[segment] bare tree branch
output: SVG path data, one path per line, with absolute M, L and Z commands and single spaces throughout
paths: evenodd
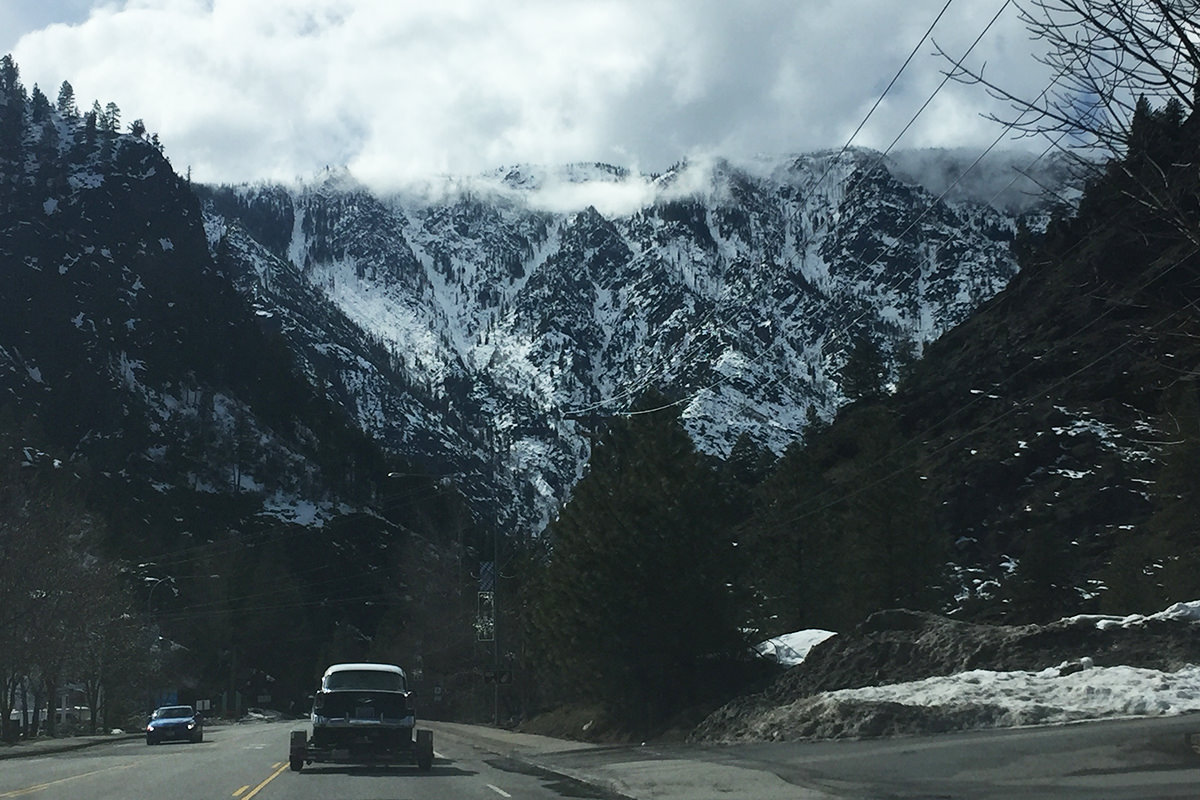
M 1068 132 L 1082 149 L 1101 148 L 1116 157 L 1123 153 L 1126 135 L 1140 96 L 1159 106 L 1174 99 L 1191 114 L 1196 111 L 1200 86 L 1200 0 L 1032 0 L 1019 11 L 1032 40 L 1044 49 L 1033 57 L 1056 77 L 1036 99 L 1022 95 L 985 76 L 983 67 L 973 68 L 957 64 L 941 49 L 937 53 L 954 65 L 948 73 L 961 82 L 985 86 L 990 95 L 1008 104 L 1013 111 L 1007 120 L 998 113 L 990 118 L 1032 135 Z

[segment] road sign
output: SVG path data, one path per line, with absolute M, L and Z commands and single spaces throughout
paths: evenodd
M 495 614 L 494 593 L 489 591 L 482 591 L 478 593 L 477 612 L 475 624 L 478 641 L 483 642 L 495 641 Z
M 489 669 L 484 671 L 483 676 L 485 684 L 493 684 L 510 685 L 513 681 L 513 674 L 512 670 L 506 669 L 495 670 Z

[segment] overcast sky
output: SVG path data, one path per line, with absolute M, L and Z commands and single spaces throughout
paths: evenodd
M 944 6 L 943 0 L 321 0 L 0 0 L 0 52 L 13 53 L 27 89 L 38 83 L 53 102 L 62 80 L 71 81 L 81 108 L 116 101 L 126 124 L 139 117 L 160 137 L 175 167 L 206 183 L 306 177 L 326 166 L 348 166 L 358 178 L 383 189 L 426 174 L 470 174 L 507 165 L 602 161 L 649 173 L 706 153 L 733 157 L 810 151 L 843 145 Z M 878 148 L 886 147 L 938 85 L 945 63 L 932 55 L 934 40 L 952 54 L 965 51 L 1005 0 L 955 0 L 855 143 Z M 984 148 L 1001 130 L 978 115 L 991 101 L 980 89 L 951 84 L 942 91 L 898 146 Z M 1008 6 L 969 60 L 1033 96 L 1046 85 L 1014 6 Z

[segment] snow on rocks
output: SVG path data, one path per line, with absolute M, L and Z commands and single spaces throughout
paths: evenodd
M 974 625 L 928 614 L 896 610 L 873 615 L 853 632 L 822 640 L 765 692 L 733 701 L 706 719 L 692 735 L 699 741 L 732 741 L 864 737 L 1062 723 L 1101 718 L 1164 715 L 1200 711 L 1200 601 L 1177 603 L 1155 614 L 1125 616 L 1080 615 L 1045 625 L 1007 626 Z
M 807 629 L 770 638 L 756 645 L 755 650 L 765 657 L 787 667 L 795 666 L 802 662 L 812 648 L 818 644 L 835 635 L 835 632 L 821 629 Z

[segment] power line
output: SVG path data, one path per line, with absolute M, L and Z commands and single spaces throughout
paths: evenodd
M 938 23 L 951 5 L 952 0 L 948 0 L 903 63 L 879 97 L 834 158 L 828 163 L 825 171 L 817 181 L 818 186 L 822 183 L 835 162 L 843 155 L 894 86 L 925 42 L 929 37 Z
M 936 198 L 924 210 L 895 240 L 892 244 L 849 279 L 854 281 L 872 267 L 879 263 L 879 259 L 891 252 L 900 242 L 904 234 L 911 230 L 969 174 L 1004 138 L 1019 121 L 1010 122 L 975 161 L 965 170 Z M 723 377 L 680 398 L 654 408 L 625 412 L 629 416 L 656 413 L 693 402 L 703 394 L 712 391 L 726 383 L 728 379 Z M 818 347 L 818 356 L 824 356 L 825 347 L 842 337 L 868 313 L 864 310 L 848 323 L 842 323 L 827 337 L 822 339 Z M 911 278 L 920 267 L 902 275 L 885 288 L 893 289 L 902 281 Z M 1040 97 L 1049 92 L 1063 76 L 1064 72 L 1059 72 L 1042 91 Z M 769 348 L 750 360 L 751 365 L 762 362 L 773 349 Z M 999 11 L 986 26 L 985 31 L 993 25 L 1010 0 L 1006 1 Z M 766 389 L 780 381 L 781 377 L 762 385 Z M 779 336 L 776 341 L 786 341 L 787 336 Z M 938 90 L 946 85 L 944 80 Z M 975 47 L 973 43 L 967 52 Z M 1032 164 L 1041 159 L 1040 155 Z
M 891 79 L 888 84 L 837 154 L 828 161 L 824 171 L 814 185 L 814 190 L 822 185 L 834 165 L 849 148 L 855 139 L 896 84 L 949 8 L 954 0 L 947 1 Z M 640 383 L 629 389 L 583 407 L 571 409 L 563 413 L 571 415 L 590 413 L 613 404 L 617 401 L 630 398 L 648 386 L 653 379 L 661 377 L 666 372 L 659 372 L 656 376 L 652 370 L 645 373 Z M 999 16 L 999 11 L 976 41 L 979 41 Z M 719 305 L 719 298 L 710 317 L 715 317 L 715 312 Z M 1001 11 L 1012 1 L 1006 0 Z M 925 109 L 924 105 L 913 119 Z M 934 95 L 941 89 L 940 85 Z
M 1119 344 L 1070 373 L 1055 381 L 1047 387 L 1040 388 L 1031 395 L 1015 402 L 1004 411 L 934 449 L 927 455 L 936 455 L 1008 417 L 1021 408 L 1031 405 L 1034 399 L 1066 385 L 1085 372 L 1139 339 L 1183 313 L 1187 309 L 1178 309 L 1165 318 L 1130 339 L 1122 340 Z M 793 517 L 774 523 L 772 527 L 782 527 L 821 512 L 890 480 L 916 465 L 915 462 L 897 468 L 876 479 Z M 1165 268 L 1152 274 L 1143 282 L 1130 290 L 1131 295 L 1144 290 L 1154 282 L 1165 276 L 1199 253 L 1200 248 L 1193 248 Z M 1072 334 L 1061 337 L 1046 354 L 1068 346 L 1069 340 L 1097 324 L 1117 307 L 1109 306 Z M 885 463 L 901 451 L 922 440 L 932 429 L 927 427 L 873 462 L 871 467 Z M 938 424 L 944 424 L 977 403 L 979 399 L 972 399 L 940 419 Z M 1008 375 L 1009 381 L 1033 365 L 1029 364 Z M 1082 247 L 1082 242 L 1075 246 Z

